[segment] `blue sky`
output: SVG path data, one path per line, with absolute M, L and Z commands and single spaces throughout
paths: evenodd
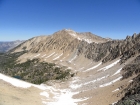
M 18 39 L 23 40 L 31 38 L 35 36 L 44 35 L 48 35 L 53 33 L 59 30 L 66 29 L 70 29 L 74 30 L 78 32 L 91 32 L 94 34 L 104 37 L 109 37 L 115 39 L 123 39 L 128 35 L 132 35 L 134 32 L 139 33 L 140 31 L 140 0 L 0 0 L 0 41 L 7 41 L 16 40 Z

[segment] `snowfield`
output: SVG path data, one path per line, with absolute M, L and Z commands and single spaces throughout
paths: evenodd
M 119 64 L 120 59 L 118 60 L 113 63 L 102 68 L 97 71 L 101 71 L 101 70 L 105 71 L 110 68 L 117 64 L 118 62 Z
M 112 73 L 108 72 L 110 70 L 106 70 L 117 64 L 120 60 L 118 60 L 106 66 L 101 66 L 102 65 L 102 61 L 97 64 L 83 71 L 80 72 L 84 74 L 87 73 L 89 73 L 87 77 L 85 78 L 81 78 L 77 76 L 78 77 L 73 77 L 72 80 L 68 81 L 68 85 L 59 84 L 50 86 L 44 84 L 38 85 L 37 85 L 20 80 L 12 77 L 10 77 L 0 73 L 0 79 L 4 80 L 4 81 L 9 83 L 14 86 L 27 89 L 27 88 L 34 87 L 40 90 L 39 93 L 37 93 L 41 100 L 43 105 L 78 105 L 79 102 L 82 102 L 91 98 L 91 96 L 87 96 L 82 98 L 80 97 L 79 97 L 75 99 L 73 97 L 74 95 L 78 96 L 76 95 L 82 94 L 80 92 L 90 91 L 88 89 L 95 90 L 98 88 L 100 89 L 104 87 L 109 86 L 118 81 L 123 77 L 118 73 L 120 73 L 122 69 L 121 67 Z M 53 61 L 54 60 L 58 59 L 64 54 L 62 53 L 59 55 L 54 52 L 53 53 L 49 55 L 46 57 L 46 53 L 42 56 L 46 58 L 53 56 L 54 57 Z M 95 77 L 94 78 L 89 75 L 92 75 L 88 72 L 86 72 L 92 70 L 95 69 L 97 75 L 98 76 L 94 75 Z M 113 93 L 119 91 L 119 89 L 117 86 L 114 90 L 109 93 Z M 77 58 L 77 55 L 76 55 L 68 62 L 71 62 Z M 66 88 L 61 88 L 59 87 L 64 87 L 62 86 L 66 86 Z M 68 69 L 72 69 L 72 67 L 68 67 Z M 84 67 L 83 67 L 79 70 L 84 69 Z M 98 73 L 103 73 L 99 75 L 98 74 Z M 39 54 L 35 56 L 40 56 Z M 98 72 L 98 71 L 102 71 L 103 72 Z M 86 104 L 85 102 L 83 105 Z M 98 68 L 100 66 L 102 67 Z M 117 75 L 118 74 L 120 75 Z M 112 78 L 114 79 L 111 79 Z
M 42 98 L 42 103 L 46 105 L 67 105 L 65 104 L 70 105 L 77 105 L 76 102 L 78 102 L 86 100 L 88 98 L 80 99 L 73 99 L 72 96 L 77 93 L 70 92 L 72 91 L 69 89 L 57 89 L 52 86 L 48 86 L 43 84 L 39 85 L 32 84 L 18 79 L 10 77 L 0 73 L 0 79 L 4 80 L 4 81 L 9 83 L 14 86 L 22 88 L 30 88 L 32 86 L 37 88 L 43 91 L 38 95 L 44 96 L 47 98 L 43 99 L 45 98 Z M 55 96 L 51 98 L 49 95 L 51 93 Z M 53 100 L 52 102 L 49 102 L 48 99 Z
M 96 68 L 102 64 L 102 62 L 100 62 L 100 63 L 90 68 L 85 71 L 82 72 L 86 72 Z

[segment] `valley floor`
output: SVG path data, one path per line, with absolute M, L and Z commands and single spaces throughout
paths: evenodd
M 61 85 L 61 89 L 59 89 L 60 87 L 60 83 L 59 86 L 56 82 L 55 87 L 53 86 L 47 86 L 45 90 L 43 90 L 33 86 L 26 88 L 16 87 L 11 84 L 6 82 L 2 80 L 0 80 L 0 105 L 38 105 L 76 105 L 109 105 L 109 103 L 118 100 L 119 97 L 117 98 L 114 92 L 114 96 L 110 91 L 117 87 L 117 85 L 103 88 L 97 89 L 93 89 L 86 91 L 81 91 L 79 90 L 78 94 L 74 95 L 75 92 L 69 89 L 71 87 L 68 87 L 68 83 L 62 83 Z M 86 87 L 87 89 L 90 87 Z M 42 96 L 41 94 L 42 92 Z
M 58 82 L 60 81 L 54 82 L 48 82 L 47 85 L 36 85 L 26 82 L 1 74 L 0 75 L 0 105 L 110 105 L 115 102 L 122 98 L 123 94 L 119 94 L 122 90 L 122 88 L 125 88 L 129 83 L 132 78 L 127 79 L 123 80 L 120 80 L 122 77 L 120 73 L 121 69 L 123 65 L 118 65 L 119 59 L 117 59 L 113 61 L 102 65 L 99 63 L 91 65 L 86 69 L 79 69 L 76 76 L 67 81 L 63 82 Z

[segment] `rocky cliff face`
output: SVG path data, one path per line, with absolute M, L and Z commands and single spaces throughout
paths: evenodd
M 140 34 L 136 35 L 135 33 L 132 37 L 128 37 L 124 40 L 114 40 L 99 44 L 94 43 L 88 44 L 79 44 L 78 50 L 80 55 L 81 54 L 84 53 L 86 57 L 93 60 L 93 61 L 97 61 L 102 60 L 105 64 L 105 62 L 110 61 L 117 58 L 118 57 L 122 56 L 121 61 L 123 63 L 128 59 L 135 55 L 139 54 L 140 52 L 140 42 L 139 44 L 140 40 Z
M 121 79 L 126 79 L 134 76 L 135 74 L 135 76 L 132 81 L 127 87 L 128 88 L 126 88 L 121 92 L 125 93 L 124 97 L 120 100 L 118 102 L 116 105 L 139 105 L 140 103 L 140 55 L 138 56 L 130 63 L 125 66 L 122 70 L 123 70 L 122 74 L 123 78 Z
M 126 100 L 132 97 L 136 99 L 139 97 L 139 83 L 137 83 L 139 79 L 140 71 L 139 63 L 140 49 L 140 34 L 133 34 L 132 36 L 128 36 L 123 40 L 113 40 L 100 37 L 89 32 L 85 33 L 78 33 L 72 30 L 65 29 L 54 33 L 53 35 L 47 36 L 43 36 L 35 37 L 26 41 L 13 49 L 8 52 L 10 53 L 15 53 L 24 51 L 25 53 L 17 58 L 17 62 L 23 64 L 30 60 L 39 59 L 39 62 L 44 62 L 55 63 L 56 65 L 65 67 L 67 69 L 71 69 L 73 74 L 77 74 L 67 83 L 69 88 L 72 92 L 77 92 L 77 94 L 72 96 L 79 99 L 87 97 L 87 99 L 82 102 L 78 102 L 79 105 L 86 103 L 88 105 L 92 105 L 96 104 L 101 105 L 107 105 L 115 102 L 120 100 L 117 105 L 120 105 L 124 98 Z M 100 97 L 100 101 L 96 101 L 99 99 Z

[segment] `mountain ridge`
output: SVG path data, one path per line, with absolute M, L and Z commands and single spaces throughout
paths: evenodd
M 133 36 L 128 36 L 123 40 L 110 40 L 99 37 L 94 35 L 91 37 L 92 33 L 84 33 L 84 35 L 76 32 L 72 30 L 61 30 L 57 32 L 50 36 L 40 36 L 32 38 L 19 45 L 13 49 L 6 54 L 13 54 L 25 52 L 16 58 L 17 65 L 21 65 L 25 64 L 30 61 L 37 59 L 39 63 L 45 62 L 52 63 L 60 67 L 64 67 L 71 70 L 71 73 L 75 73 L 71 77 L 66 79 L 62 85 L 58 88 L 58 92 L 61 89 L 65 89 L 66 96 L 68 93 L 68 91 L 74 93 L 73 98 L 78 99 L 82 99 L 83 101 L 74 102 L 77 104 L 81 105 L 85 103 L 88 105 L 98 104 L 99 105 L 107 105 L 112 104 L 112 105 L 116 103 L 116 101 L 120 100 L 117 105 L 121 105 L 123 101 L 124 97 L 130 97 L 125 99 L 128 99 L 125 105 L 129 105 L 127 102 L 132 100 L 133 95 L 140 94 L 136 91 L 139 87 L 139 84 L 136 84 L 139 78 L 140 70 L 139 64 L 140 46 L 140 33 L 131 35 Z M 45 76 L 50 77 L 55 74 L 47 71 L 46 70 L 42 77 Z M 26 74 L 25 77 L 28 81 L 29 77 L 27 68 L 25 71 Z M 36 64 L 34 65 L 31 63 L 34 66 L 39 70 L 40 64 Z M 48 99 L 50 101 L 46 101 L 46 103 L 52 102 L 53 97 Z M 22 69 L 15 74 L 21 75 Z M 85 41 L 83 36 L 87 36 Z M 55 72 L 59 74 L 57 71 L 58 67 Z M 50 92 L 50 89 L 45 91 Z M 63 92 L 58 93 L 63 95 Z M 135 101 L 136 104 L 140 102 Z M 56 84 L 56 81 L 52 83 Z M 56 89 L 55 86 L 51 86 Z M 128 88 L 131 91 L 127 91 Z M 92 41 L 92 43 L 88 42 Z M 134 97 L 135 99 L 138 97 Z

